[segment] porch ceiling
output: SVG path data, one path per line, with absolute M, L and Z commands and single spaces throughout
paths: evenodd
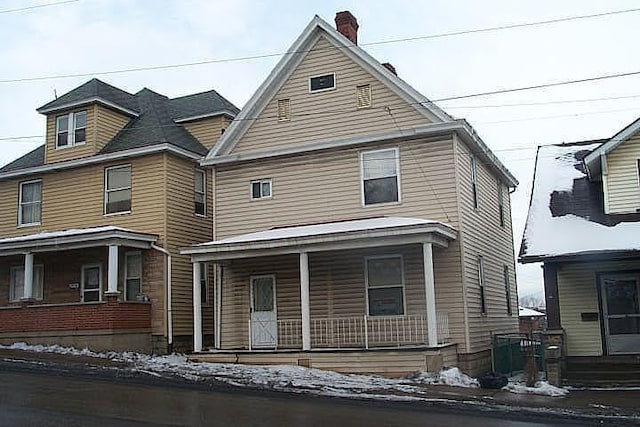
M 211 261 L 293 253 L 351 249 L 420 243 L 431 243 L 439 247 L 447 247 L 449 241 L 456 239 L 457 233 L 452 226 L 436 221 L 416 218 L 394 217 L 381 217 L 379 218 L 344 221 L 301 226 L 277 228 L 233 237 L 181 249 L 182 254 L 191 255 L 193 261 Z
M 136 232 L 122 228 L 110 226 L 98 227 L 39 233 L 16 237 L 0 239 L 0 256 L 23 254 L 28 252 L 32 253 L 77 249 L 100 246 L 112 245 L 112 244 L 143 249 L 149 248 L 157 241 L 158 236 L 154 234 Z

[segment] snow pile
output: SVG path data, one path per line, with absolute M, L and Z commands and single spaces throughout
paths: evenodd
M 567 395 L 569 392 L 569 390 L 562 388 L 557 387 L 552 385 L 545 381 L 537 381 L 534 387 L 528 387 L 522 383 L 513 383 L 510 381 L 508 385 L 502 389 L 515 393 L 520 394 L 533 394 L 549 396 L 554 397 L 561 397 Z
M 421 372 L 409 378 L 412 380 L 420 384 L 431 385 L 444 385 L 468 388 L 478 388 L 479 386 L 478 380 L 470 377 L 463 373 L 457 368 L 452 368 L 448 369 L 445 369 L 438 373 Z

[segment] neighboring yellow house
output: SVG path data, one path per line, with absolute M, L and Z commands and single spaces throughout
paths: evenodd
M 287 363 L 353 372 L 373 372 L 395 375 L 418 370 L 438 370 L 443 366 L 459 366 L 472 375 L 490 370 L 492 335 L 519 331 L 510 196 L 517 182 L 466 121 L 452 118 L 398 77 L 390 64 L 381 65 L 357 45 L 358 22 L 348 11 L 336 15 L 337 30 L 317 16 L 312 20 L 201 164 L 213 172 L 214 221 L 212 241 L 181 250 L 193 259 L 195 359 L 249 363 Z M 201 265 L 216 266 L 214 346 L 201 341 L 211 327 L 199 303 Z
M 563 359 L 563 378 L 570 382 L 640 383 L 640 261 L 640 118 L 609 139 L 539 147 L 530 207 L 520 253 L 521 263 L 543 262 L 548 328 L 551 341 L 561 346 Z
M 46 144 L 0 169 L 0 339 L 0 343 L 21 342 L 71 345 L 99 350 L 133 350 L 164 353 L 171 350 L 191 348 L 192 342 L 192 318 L 191 269 L 189 258 L 179 254 L 176 249 L 208 238 L 212 231 L 211 173 L 199 167 L 198 162 L 213 145 L 237 113 L 237 108 L 214 91 L 171 99 L 147 89 L 132 95 L 95 78 L 38 109 L 46 118 Z M 212 312 L 207 270 L 202 270 L 202 302 L 205 314 Z M 214 328 L 210 323 L 203 333 L 212 336 Z

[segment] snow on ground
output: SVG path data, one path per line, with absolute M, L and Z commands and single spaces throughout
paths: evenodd
M 231 385 L 264 389 L 331 396 L 367 398 L 391 400 L 407 400 L 440 401 L 444 399 L 435 398 L 426 386 L 441 385 L 468 388 L 479 388 L 478 381 L 464 374 L 457 368 L 444 369 L 437 373 L 420 372 L 405 378 L 389 378 L 372 375 L 343 374 L 331 371 L 284 365 L 270 365 L 266 366 L 214 363 L 198 363 L 189 361 L 186 356 L 178 354 L 163 356 L 153 356 L 130 352 L 111 352 L 99 353 L 86 349 L 78 349 L 53 345 L 30 345 L 23 343 L 15 343 L 8 346 L 0 345 L 0 348 L 102 358 L 130 364 L 132 370 L 158 376 L 173 375 L 192 381 L 214 380 Z M 569 390 L 554 387 L 545 382 L 541 382 L 530 388 L 524 386 L 521 377 L 514 377 L 508 386 L 503 389 L 516 393 L 533 393 L 551 396 L 564 396 Z

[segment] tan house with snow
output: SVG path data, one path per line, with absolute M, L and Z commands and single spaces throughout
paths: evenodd
M 287 363 L 353 372 L 375 372 L 393 375 L 422 369 L 437 370 L 444 366 L 458 366 L 473 374 L 489 370 L 492 335 L 518 331 L 517 297 L 509 194 L 518 183 L 465 120 L 455 120 L 398 77 L 390 64 L 382 65 L 357 45 L 358 22 L 348 11 L 336 15 L 337 30 L 317 16 L 312 20 L 201 164 L 213 173 L 213 240 L 181 250 L 194 261 L 194 359 L 248 363 Z M 201 265 L 216 266 L 213 319 L 208 317 L 199 301 Z M 202 341 L 213 324 L 213 347 Z
M 211 173 L 198 165 L 239 110 L 214 91 L 171 99 L 147 89 L 131 94 L 94 78 L 38 109 L 46 118 L 46 144 L 0 169 L 0 343 L 6 344 L 18 341 L 43 344 L 58 344 L 102 350 L 128 350 L 164 352 L 189 348 L 192 344 L 192 321 L 191 266 L 189 258 L 179 254 L 177 248 L 210 238 L 212 227 Z M 212 310 L 208 284 L 209 271 L 202 271 L 202 305 L 205 314 Z M 213 336 L 213 325 L 207 325 L 202 332 Z

